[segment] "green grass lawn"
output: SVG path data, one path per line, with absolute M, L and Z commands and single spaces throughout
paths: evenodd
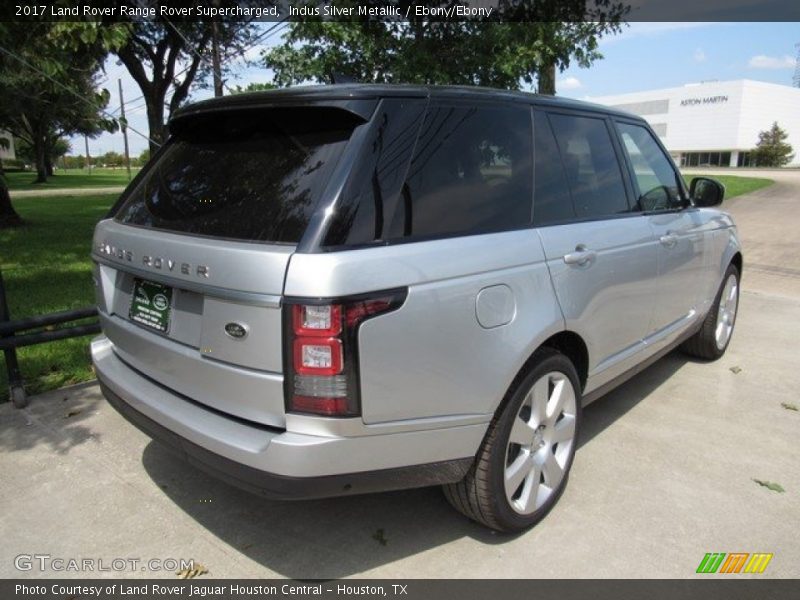
M 10 190 L 31 190 L 98 187 L 124 186 L 129 183 L 126 169 L 95 168 L 90 175 L 86 170 L 58 170 L 54 176 L 48 178 L 47 182 L 43 184 L 33 184 L 36 177 L 35 172 L 22 172 L 6 173 Z M 131 174 L 133 178 L 138 173 L 138 168 L 133 168 Z
M 89 254 L 93 229 L 118 196 L 112 195 L 15 199 L 14 205 L 27 224 L 20 228 L 0 231 L 0 266 L 3 272 L 12 319 L 93 305 L 94 295 Z M 28 393 L 36 393 L 93 378 L 88 351 L 89 336 L 22 348 L 17 351 Z M 8 399 L 7 379 L 4 361 L 0 358 L 0 402 Z
M 702 174 L 694 173 L 684 173 L 683 176 L 688 184 L 693 177 L 703 176 L 715 179 L 725 186 L 725 199 L 729 199 L 740 195 L 749 193 L 774 184 L 774 180 L 765 178 L 743 177 L 731 175 Z

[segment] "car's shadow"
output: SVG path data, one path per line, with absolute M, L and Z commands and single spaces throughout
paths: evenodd
M 280 502 L 266 500 L 223 483 L 188 465 L 157 443 L 151 442 L 145 449 L 142 460 L 147 473 L 173 502 L 201 525 L 237 551 L 274 572 L 290 578 L 337 578 L 364 572 L 467 536 L 481 543 L 493 544 L 506 542 L 514 537 L 496 534 L 462 517 L 449 506 L 438 488 L 431 488 L 302 502 Z M 672 353 L 585 410 L 580 446 L 584 445 L 648 396 L 687 361 L 678 353 Z M 538 526 L 546 527 L 546 520 Z

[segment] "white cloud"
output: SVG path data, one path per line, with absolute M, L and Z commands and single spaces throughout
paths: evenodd
M 706 55 L 702 48 L 697 48 L 693 54 L 693 58 L 695 62 L 705 62 L 707 59 Z
M 572 76 L 557 80 L 557 89 L 562 90 L 573 90 L 581 88 L 582 84 L 578 78 Z
M 784 69 L 793 69 L 796 65 L 796 59 L 789 55 L 785 55 L 781 57 L 775 57 L 764 55 L 756 55 L 751 58 L 748 63 L 748 67 L 756 69 L 769 69 L 773 70 Z

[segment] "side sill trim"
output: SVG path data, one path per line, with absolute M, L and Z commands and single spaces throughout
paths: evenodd
M 617 376 L 584 396 L 581 404 L 585 406 L 598 399 L 656 362 L 679 346 L 697 332 L 701 328 L 705 318 L 698 320 L 698 324 L 690 328 L 675 340 L 645 360 Z

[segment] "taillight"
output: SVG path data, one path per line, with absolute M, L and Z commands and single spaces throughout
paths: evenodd
M 405 301 L 406 290 L 393 290 L 370 295 L 328 301 L 296 299 L 287 300 L 284 314 L 285 356 L 285 388 L 288 411 L 330 416 L 356 416 L 361 413 L 358 374 L 358 328 L 366 319 L 397 309 Z

